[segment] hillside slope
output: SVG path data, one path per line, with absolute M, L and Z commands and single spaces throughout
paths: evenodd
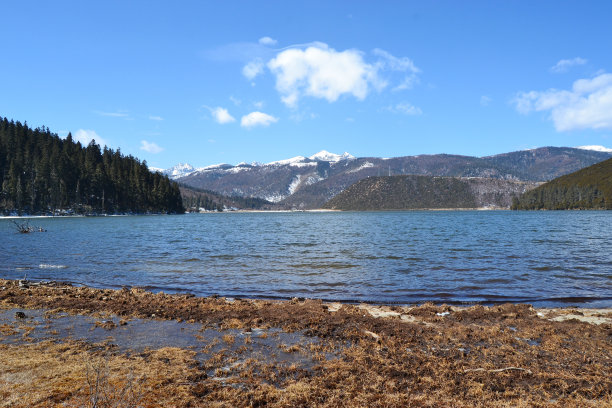
M 564 176 L 555 179 L 533 190 L 526 193 L 513 202 L 512 209 L 540 209 L 612 209 L 612 158 L 604 161 Z
M 218 193 L 211 191 L 192 188 L 180 184 L 180 191 L 184 206 L 190 212 L 199 212 L 200 210 L 211 211 L 222 211 L 226 209 L 253 210 L 270 210 L 279 208 L 276 205 L 260 198 L 244 197 L 235 196 L 231 197 L 224 196 Z
M 484 178 L 460 178 L 410 175 L 401 176 L 370 177 L 359 181 L 328 201 L 323 207 L 327 209 L 348 210 L 396 210 L 419 209 L 465 208 L 508 208 L 513 198 L 537 185 L 533 183 Z

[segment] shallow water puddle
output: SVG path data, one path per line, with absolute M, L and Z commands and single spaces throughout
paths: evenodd
M 68 340 L 79 340 L 91 343 L 99 343 L 103 342 L 116 346 L 120 352 L 137 353 L 152 349 L 174 347 L 195 350 L 197 361 L 204 362 L 217 353 L 239 356 L 232 364 L 236 366 L 252 359 L 282 366 L 291 365 L 303 370 L 311 370 L 317 363 L 314 352 L 310 352 L 310 346 L 320 344 L 320 338 L 307 336 L 300 332 L 288 333 L 276 328 L 265 329 L 255 328 L 250 330 L 230 329 L 205 329 L 199 324 L 166 320 L 131 319 L 125 320 L 115 316 L 100 318 L 84 315 L 72 315 L 37 309 L 16 309 L 0 309 L 0 344 L 23 344 L 49 340 L 57 341 Z M 326 352 L 325 358 L 330 359 L 336 357 Z

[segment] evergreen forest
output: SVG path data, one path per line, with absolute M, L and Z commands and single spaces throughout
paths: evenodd
M 541 209 L 554 210 L 579 209 L 612 209 L 612 158 L 570 174 L 557 178 L 534 189 L 524 194 L 513 202 L 512 209 L 517 210 L 537 210 Z
M 70 132 L 64 140 L 45 127 L 33 129 L 26 124 L 0 117 L 0 214 L 72 214 L 159 213 L 180 213 L 184 211 L 178 184 L 169 180 L 167 176 L 149 171 L 146 163 L 130 155 L 125 156 L 118 150 L 109 149 L 106 145 L 102 150 L 93 140 L 86 146 L 74 141 Z
M 253 210 L 266 210 L 275 209 L 279 208 L 272 203 L 261 198 L 233 196 L 229 197 L 210 190 L 200 189 L 182 184 L 179 184 L 183 201 L 183 204 L 188 211 L 198 212 L 201 208 L 207 211 L 222 211 L 227 208 L 231 208 Z

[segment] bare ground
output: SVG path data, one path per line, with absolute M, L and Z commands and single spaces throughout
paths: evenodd
M 92 344 L 70 340 L 35 342 L 26 336 L 19 344 L 0 344 L 0 407 L 102 406 L 256 406 L 293 407 L 300 406 L 355 407 L 443 407 L 612 406 L 612 312 L 608 310 L 562 309 L 535 309 L 528 305 L 508 304 L 490 307 L 477 306 L 462 308 L 430 304 L 414 307 L 326 304 L 317 300 L 268 301 L 262 300 L 234 300 L 216 297 L 200 298 L 189 295 L 154 294 L 140 289 L 105 290 L 56 284 L 36 285 L 0 280 L 0 306 L 7 308 L 49 309 L 71 313 L 191 321 L 213 329 L 280 328 L 286 332 L 302 331 L 321 340 L 315 344 L 291 347 L 286 351 L 310 355 L 318 363 L 310 370 L 294 365 L 281 365 L 262 359 L 239 359 L 241 350 L 230 347 L 234 340 L 229 334 L 222 341 L 229 346 L 213 354 L 203 362 L 196 359 L 194 350 L 166 348 L 135 353 L 120 352 L 112 343 Z M 15 326 L 0 326 L 0 339 L 15 332 Z

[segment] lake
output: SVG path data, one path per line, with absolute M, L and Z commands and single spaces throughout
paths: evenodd
M 214 294 L 231 297 L 276 298 L 306 297 L 340 301 L 409 304 L 430 301 L 455 304 L 511 302 L 525 302 L 540 306 L 612 307 L 612 212 L 593 211 L 543 212 L 478 211 L 411 211 L 407 212 L 237 213 L 193 214 L 174 216 L 145 216 L 62 218 L 33 218 L 29 224 L 46 228 L 47 232 L 19 234 L 10 219 L 0 219 L 0 277 L 10 279 L 55 280 L 102 288 L 141 287 L 154 291 L 187 292 L 203 296 Z

